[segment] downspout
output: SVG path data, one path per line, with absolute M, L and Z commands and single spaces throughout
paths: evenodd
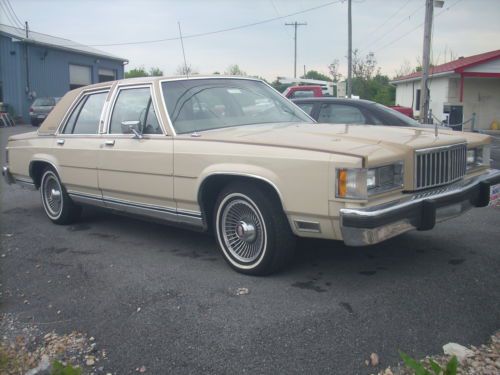
M 460 74 L 460 103 L 463 103 L 464 84 L 464 75 L 462 71 Z
M 412 99 L 411 106 L 412 110 L 414 109 L 414 105 L 415 89 L 415 82 L 413 79 L 412 84 Z

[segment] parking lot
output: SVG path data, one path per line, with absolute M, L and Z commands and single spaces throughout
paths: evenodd
M 499 329 L 500 317 L 500 210 L 492 207 L 477 209 L 426 232 L 411 232 L 378 245 L 362 248 L 350 248 L 335 242 L 301 240 L 294 264 L 282 273 L 267 277 L 248 277 L 232 271 L 219 254 L 214 240 L 210 236 L 88 208 L 79 223 L 71 226 L 52 225 L 43 212 L 38 193 L 6 185 L 2 180 L 0 221 L 1 245 L 1 313 L 15 314 L 22 323 L 37 325 L 46 332 L 53 330 L 60 333 L 79 331 L 94 337 L 99 347 L 106 349 L 108 359 L 103 364 L 107 372 L 118 374 L 135 373 L 143 365 L 148 373 L 196 373 L 219 374 L 255 373 L 368 374 L 399 362 L 399 349 L 418 357 L 442 352 L 442 346 L 449 342 L 478 345 Z M 34 130 L 30 125 L 0 129 L 2 156 L 8 135 Z M 496 136 L 492 150 L 495 168 L 500 168 L 500 139 Z M 380 365 L 374 369 L 364 363 L 373 352 L 379 355 Z M 238 294 L 238 288 L 247 288 L 249 293 Z

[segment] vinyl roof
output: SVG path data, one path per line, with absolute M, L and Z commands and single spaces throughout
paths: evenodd
M 0 33 L 8 36 L 20 41 L 59 49 L 84 54 L 91 55 L 114 60 L 124 61 L 128 61 L 127 59 L 113 55 L 108 53 L 85 45 L 71 40 L 58 37 L 33 31 L 30 31 L 27 39 L 25 30 L 8 25 L 0 24 Z

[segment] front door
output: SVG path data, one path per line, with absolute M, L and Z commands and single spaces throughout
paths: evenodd
M 108 120 L 107 132 L 103 136 L 98 155 L 98 174 L 99 186 L 102 192 L 105 205 L 122 211 L 141 214 L 169 220 L 175 220 L 177 215 L 173 198 L 173 138 L 165 133 L 159 121 L 155 102 L 150 85 L 140 86 L 126 86 L 118 87 Z

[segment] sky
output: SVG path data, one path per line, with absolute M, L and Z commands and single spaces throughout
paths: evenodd
M 183 63 L 181 44 L 179 40 L 116 46 L 95 46 L 103 44 L 127 43 L 179 37 L 178 21 L 185 36 L 241 26 L 279 17 L 283 18 L 253 26 L 202 36 L 183 39 L 187 62 L 200 74 L 210 74 L 216 71 L 223 73 L 232 64 L 236 64 L 248 74 L 273 80 L 278 76 L 293 77 L 294 61 L 293 27 L 284 25 L 295 21 L 308 24 L 298 28 L 297 67 L 298 74 L 303 74 L 304 68 L 328 74 L 328 64 L 339 59 L 340 71 L 345 74 L 347 69 L 347 1 L 341 0 L 99 0 L 9 0 L 20 21 L 28 21 L 32 30 L 73 40 L 128 59 L 126 70 L 137 67 L 158 67 L 167 75 L 173 75 Z M 411 66 L 416 66 L 422 53 L 424 12 L 425 0 L 353 0 L 352 8 L 353 30 L 353 47 L 363 55 L 373 52 L 381 72 L 392 77 L 405 62 Z M 435 64 L 450 60 L 450 54 L 456 58 L 500 49 L 500 0 L 446 0 L 443 8 L 435 10 L 432 44 L 432 59 Z M 0 8 L 0 23 L 11 24 L 5 15 Z

